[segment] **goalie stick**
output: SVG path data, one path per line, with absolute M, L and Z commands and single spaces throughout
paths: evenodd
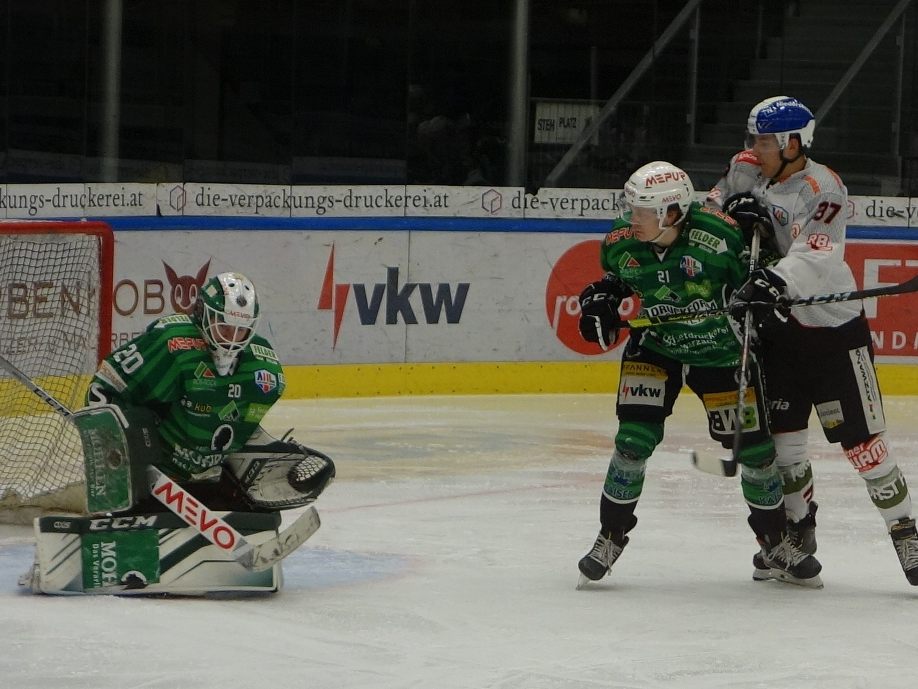
M 275 537 L 254 545 L 218 515 L 210 510 L 172 479 L 151 464 L 147 470 L 151 485 L 151 494 L 167 508 L 181 518 L 204 537 L 247 569 L 254 571 L 269 569 L 293 552 L 317 531 L 321 523 L 315 507 L 310 506 Z M 74 413 L 36 383 L 5 357 L 0 354 L 0 366 L 68 421 Z
M 147 469 L 151 485 L 151 494 L 164 505 L 218 548 L 229 555 L 246 568 L 256 572 L 269 568 L 293 552 L 320 527 L 318 512 L 311 506 L 290 525 L 275 537 L 257 545 L 250 542 L 218 515 L 212 512 L 175 481 L 151 464 Z
M 780 303 L 789 306 L 805 306 L 831 303 L 875 297 L 890 296 L 918 291 L 918 275 L 902 283 L 867 289 L 810 296 L 784 300 Z M 690 313 L 676 313 L 653 317 L 636 317 L 624 322 L 625 326 L 633 328 L 642 328 L 669 323 L 691 321 L 713 316 L 722 315 L 728 313 L 730 309 L 726 306 Z M 748 302 L 752 306 L 769 306 L 770 302 Z

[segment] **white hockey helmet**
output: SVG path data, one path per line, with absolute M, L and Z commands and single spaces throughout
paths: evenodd
M 242 274 L 228 272 L 219 274 L 207 281 L 199 291 L 192 313 L 192 318 L 201 330 L 210 349 L 219 375 L 227 375 L 231 370 L 237 358 L 254 337 L 259 310 L 254 284 Z
M 783 151 L 786 147 L 791 134 L 797 134 L 800 139 L 801 147 L 805 150 L 811 146 L 814 138 L 815 118 L 809 108 L 796 98 L 784 96 L 777 96 L 763 100 L 751 109 L 747 124 L 747 147 L 751 148 L 754 141 L 753 136 L 774 134 L 779 147 Z
M 687 214 L 690 205 L 694 200 L 694 188 L 687 173 L 669 162 L 661 161 L 654 161 L 643 166 L 634 172 L 624 186 L 624 199 L 628 209 L 639 208 L 649 208 L 655 210 L 658 220 L 658 224 L 661 229 L 665 227 L 664 222 L 666 214 L 671 205 L 676 205 L 681 210 L 680 220 Z

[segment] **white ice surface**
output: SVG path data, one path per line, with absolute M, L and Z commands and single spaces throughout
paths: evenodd
M 586 395 L 330 400 L 281 403 L 265 421 L 271 431 L 296 426 L 298 439 L 335 457 L 339 477 L 317 504 L 324 523 L 317 535 L 285 562 L 285 590 L 273 596 L 221 599 L 158 599 L 33 596 L 15 585 L 33 558 L 30 534 L 26 528 L 0 527 L 0 686 L 4 689 L 206 689 L 263 688 L 572 689 L 719 688 L 894 689 L 918 686 L 918 590 L 906 583 L 882 522 L 852 467 L 814 431 L 811 445 L 817 479 L 819 557 L 824 566 L 822 591 L 750 580 L 754 544 L 736 479 L 719 479 L 693 470 L 680 450 L 695 447 L 712 451 L 696 399 L 682 396 L 662 446 L 652 458 L 630 545 L 608 578 L 584 591 L 576 591 L 577 560 L 590 548 L 598 527 L 598 499 L 615 428 L 613 396 Z M 891 446 L 908 478 L 918 476 L 918 398 L 887 400 Z

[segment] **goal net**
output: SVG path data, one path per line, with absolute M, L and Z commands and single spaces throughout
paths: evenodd
M 106 223 L 0 221 L 0 353 L 43 389 L 70 409 L 82 407 L 90 376 L 110 348 L 114 235 Z M 79 436 L 74 427 L 0 366 L 0 521 L 28 522 L 34 515 L 50 510 L 81 512 L 85 510 L 84 470 Z

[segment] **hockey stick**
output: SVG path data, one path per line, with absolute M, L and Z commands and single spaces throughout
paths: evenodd
M 834 295 L 827 295 L 791 300 L 790 303 L 804 305 L 818 303 L 827 303 L 844 300 L 842 296 L 846 295 L 850 298 L 865 298 L 871 296 L 882 296 L 906 293 L 918 290 L 918 276 L 899 284 L 856 292 L 840 293 Z M 704 454 L 700 454 L 692 449 L 690 453 L 690 458 L 694 467 L 706 473 L 718 476 L 733 477 L 737 472 L 736 454 L 734 449 L 733 456 L 727 460 Z M 737 420 L 737 428 L 739 428 L 740 418 L 738 415 Z M 734 438 L 734 448 L 737 446 Z
M 738 463 L 731 458 L 722 459 L 709 454 L 701 454 L 694 450 L 689 450 L 690 460 L 695 468 L 703 472 L 717 476 L 728 477 L 732 477 L 736 475 L 738 467 Z
M 734 430 L 732 448 L 732 463 L 737 464 L 742 440 L 745 399 L 748 387 L 749 359 L 752 346 L 752 322 L 753 316 L 752 309 L 747 305 L 744 315 L 743 326 L 743 337 L 738 375 L 738 390 L 735 411 Z M 754 228 L 752 234 L 749 261 L 748 274 L 751 275 L 758 265 L 761 238 L 758 229 Z
M 320 526 L 320 520 L 317 512 L 312 505 L 275 537 L 254 545 L 218 515 L 212 512 L 172 479 L 151 465 L 148 470 L 151 486 L 151 494 L 165 506 L 217 547 L 229 555 L 247 569 L 257 571 L 268 569 L 289 555 L 316 532 Z M 37 384 L 8 359 L 0 354 L 0 366 L 68 421 L 74 413 Z
M 860 290 L 833 293 L 781 300 L 779 304 L 791 307 L 833 303 L 874 297 L 889 296 L 918 291 L 918 275 L 902 283 Z M 690 313 L 676 313 L 653 317 L 636 317 L 624 322 L 624 326 L 635 328 L 643 328 L 670 323 L 692 321 L 728 313 L 730 309 L 726 306 Z M 768 302 L 749 302 L 749 306 L 764 306 L 775 305 Z
M 57 412 L 66 418 L 70 417 L 72 413 L 69 409 L 50 394 L 38 385 L 22 371 L 5 357 L 0 354 L 0 365 L 17 380 L 51 407 Z

